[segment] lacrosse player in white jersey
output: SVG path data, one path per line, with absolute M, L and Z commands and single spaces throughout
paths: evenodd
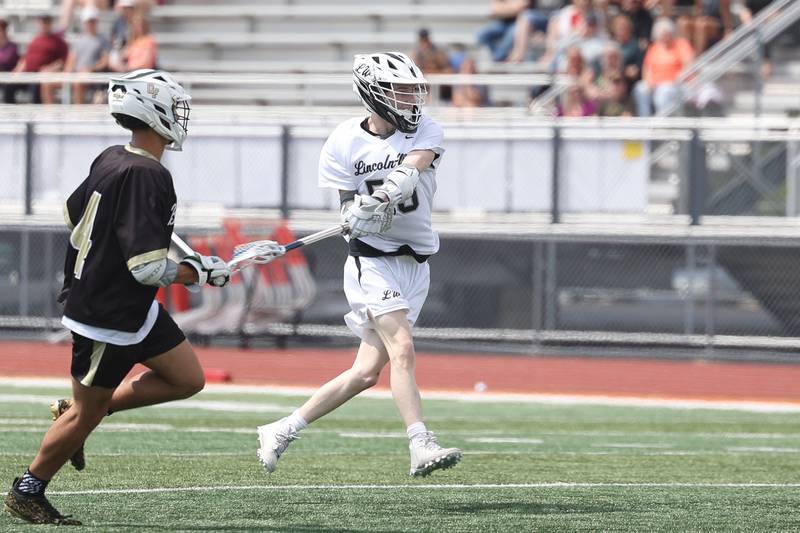
M 302 429 L 376 383 L 382 369 L 389 363 L 392 394 L 408 433 L 412 476 L 426 476 L 435 470 L 454 466 L 463 454 L 458 448 L 442 448 L 423 422 L 420 394 L 415 379 L 415 354 L 411 330 L 427 297 L 430 276 L 427 258 L 438 251 L 439 239 L 431 224 L 432 201 L 436 188 L 435 175 L 442 153 L 443 129 L 433 120 L 421 114 L 427 83 L 420 70 L 409 57 L 401 53 L 356 54 L 353 68 L 354 90 L 370 115 L 351 119 L 340 124 L 328 138 L 322 150 L 319 166 L 319 186 L 339 190 L 342 220 L 350 225 L 349 244 L 350 253 L 344 268 L 344 290 L 352 311 L 345 316 L 346 325 L 362 339 L 353 366 L 322 386 L 307 402 L 289 416 L 258 428 L 260 461 L 268 472 L 275 471 L 277 460 Z

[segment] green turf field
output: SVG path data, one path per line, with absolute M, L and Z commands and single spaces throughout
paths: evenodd
M 437 401 L 425 402 L 429 426 L 438 432 L 443 445 L 463 447 L 466 456 L 456 468 L 421 479 L 409 479 L 405 435 L 390 399 L 358 399 L 310 427 L 290 448 L 271 477 L 263 473 L 255 455 L 255 426 L 286 414 L 303 398 L 255 393 L 204 392 L 188 403 L 113 414 L 87 444 L 87 469 L 79 474 L 67 466 L 47 489 L 58 510 L 84 521 L 90 531 L 390 531 L 783 531 L 800 530 L 800 417 L 796 414 L 772 414 L 729 411 Z M 25 469 L 49 423 L 48 401 L 65 393 L 65 389 L 0 386 L 0 478 L 7 484 Z M 44 531 L 42 526 L 26 526 L 5 514 L 0 517 L 0 531 Z

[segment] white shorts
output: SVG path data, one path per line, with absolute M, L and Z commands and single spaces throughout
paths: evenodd
M 406 309 L 408 322 L 413 326 L 419 315 L 428 293 L 430 278 L 430 271 L 428 262 L 420 263 L 410 256 L 358 257 L 349 256 L 344 266 L 344 291 L 352 311 L 344 317 L 347 325 L 356 335 L 363 339 L 367 329 L 372 329 L 368 312 L 376 317 L 397 310 Z

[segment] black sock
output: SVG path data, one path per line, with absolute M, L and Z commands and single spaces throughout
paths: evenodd
M 19 492 L 30 495 L 40 496 L 44 495 L 44 493 L 49 481 L 41 479 L 32 474 L 27 468 L 26 471 L 18 484 L 16 488 Z

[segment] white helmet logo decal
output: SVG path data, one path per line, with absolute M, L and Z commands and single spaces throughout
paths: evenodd
M 156 98 L 159 92 L 159 88 L 154 84 L 152 83 L 148 83 L 146 88 L 147 92 L 152 98 Z

